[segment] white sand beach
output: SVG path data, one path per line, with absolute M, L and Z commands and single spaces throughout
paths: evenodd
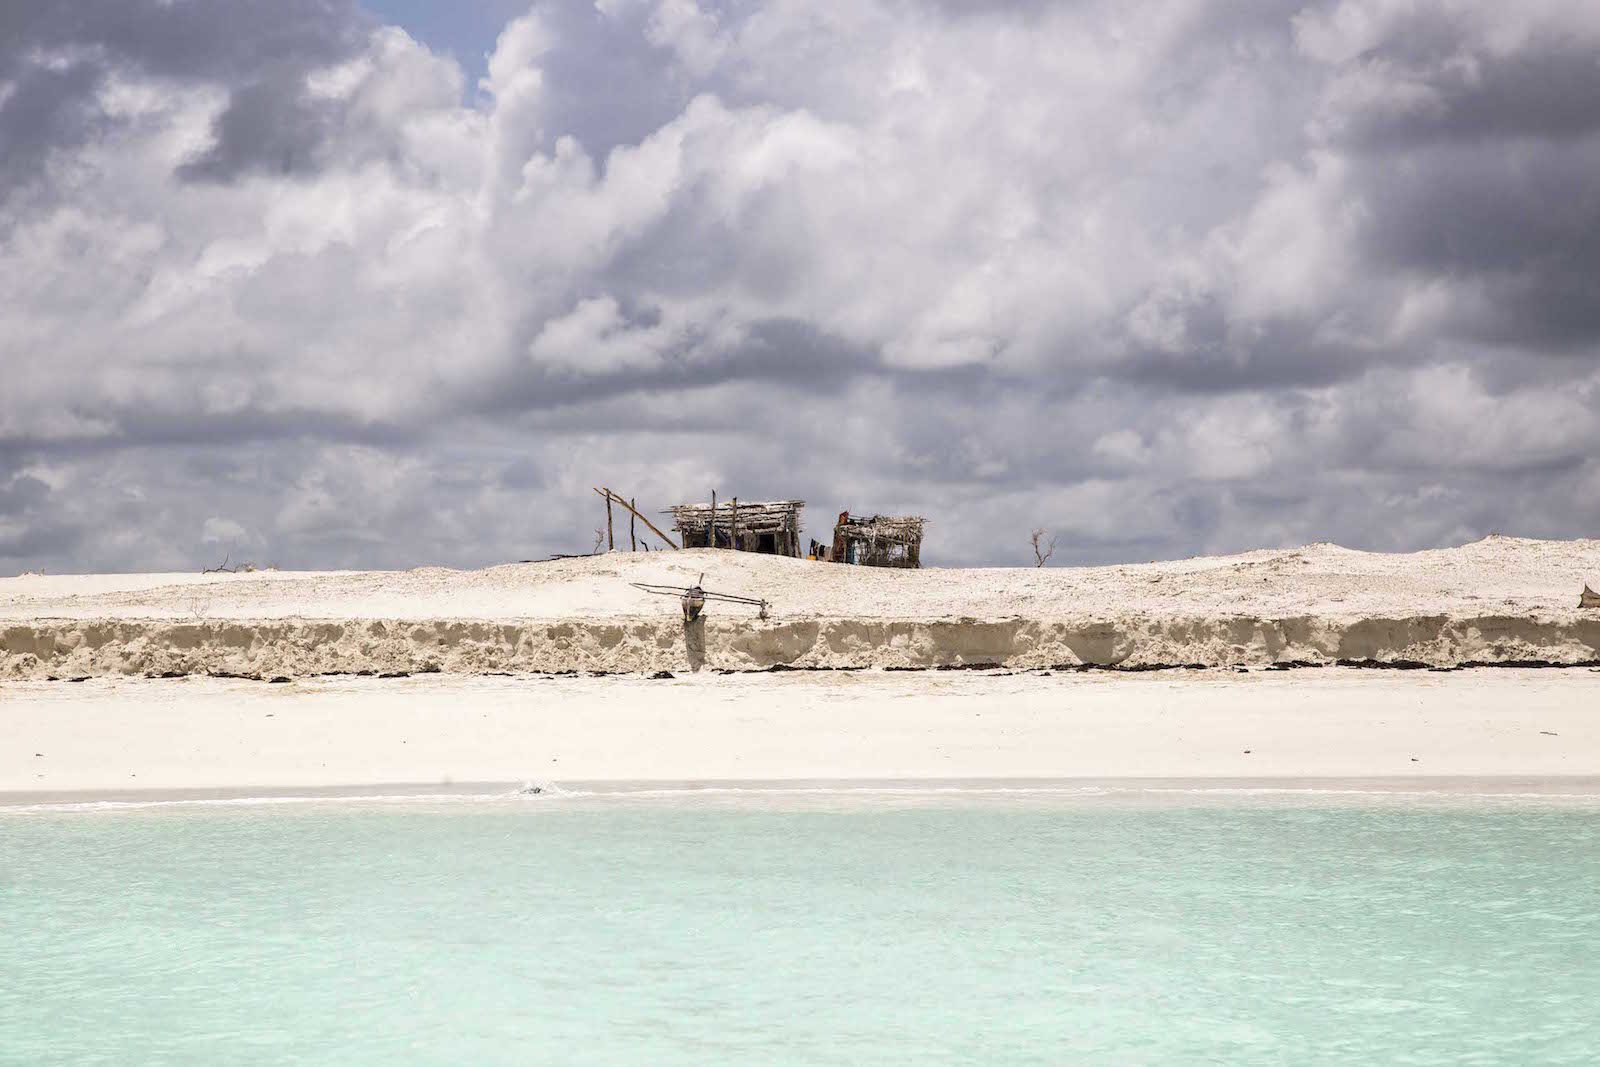
M 1330 545 L 1115 567 L 881 570 L 712 550 L 605 555 L 466 571 L 430 568 L 401 572 L 260 572 L 235 574 L 29 575 L 0 580 L 0 678 L 30 679 L 177 674 L 302 677 L 326 673 L 732 670 L 1000 665 L 1018 668 L 1089 665 L 1130 668 L 1371 662 L 1444 666 L 1475 664 L 1582 664 L 1600 661 L 1600 611 L 1577 608 L 1582 584 L 1600 585 L 1600 541 L 1556 542 L 1494 537 L 1457 548 L 1406 554 L 1361 553 Z M 701 627 L 684 627 L 674 599 L 649 595 L 629 583 L 692 584 L 703 574 L 705 588 L 769 600 L 768 620 L 746 606 L 713 604 Z
M 1600 774 L 1600 612 L 1578 609 L 1578 591 L 1600 571 L 1600 543 L 1493 538 L 1458 548 L 1405 555 L 1362 553 L 1329 546 L 1107 568 L 888 571 L 717 551 L 610 555 L 469 571 L 28 576 L 0 580 L 0 793 L 370 787 L 405 784 L 684 780 L 1150 778 L 1529 777 L 1554 780 Z M 675 598 L 646 595 L 630 582 L 693 583 L 703 571 L 705 587 L 769 600 L 769 619 L 747 606 L 713 603 L 702 623 L 684 624 Z M 1357 668 L 1434 665 L 1444 671 Z
M 1325 543 L 1231 555 L 1100 567 L 879 569 L 709 549 L 613 553 L 463 571 L 437 567 L 390 571 L 26 575 L 0 579 L 0 620 L 66 619 L 267 620 L 285 619 L 506 620 L 625 619 L 671 613 L 671 606 L 630 587 L 630 582 L 692 583 L 703 573 L 705 587 L 767 598 L 779 619 L 920 619 L 1159 615 L 1359 618 L 1432 615 L 1549 614 L 1558 617 L 1575 610 L 1583 582 L 1600 587 L 1600 540 L 1547 541 L 1494 536 L 1462 546 L 1411 553 L 1368 553 Z
M 0 690 L 0 798 L 9 803 L 87 791 L 229 790 L 248 796 L 272 789 L 382 788 L 388 786 L 596 782 L 1130 778 L 1471 780 L 1538 790 L 1600 772 L 1600 670 L 1485 669 L 1445 672 L 1301 671 L 1023 674 L 832 672 L 648 678 L 325 678 L 278 685 L 219 679 L 93 680 L 82 683 L 13 683 Z

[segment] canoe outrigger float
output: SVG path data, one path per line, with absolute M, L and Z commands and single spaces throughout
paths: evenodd
M 695 585 L 684 587 L 647 583 L 628 583 L 634 587 L 651 594 L 675 596 L 679 597 L 685 623 L 694 621 L 701 615 L 708 600 L 750 605 L 759 607 L 758 617 L 764 620 L 768 618 L 769 605 L 766 600 L 704 590 L 700 584 L 705 576 L 702 572 Z

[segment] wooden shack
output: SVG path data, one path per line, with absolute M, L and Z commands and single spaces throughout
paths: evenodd
M 836 562 L 867 566 L 914 569 L 920 567 L 920 548 L 923 537 L 925 521 L 922 516 L 902 516 L 896 517 L 876 515 L 869 518 L 852 518 L 848 512 L 841 512 L 834 531 L 834 544 L 829 558 Z
M 674 518 L 674 529 L 680 533 L 683 548 L 715 547 L 755 553 L 797 557 L 800 553 L 800 513 L 805 501 L 795 500 L 747 502 L 734 498 L 722 503 L 681 504 L 666 510 Z

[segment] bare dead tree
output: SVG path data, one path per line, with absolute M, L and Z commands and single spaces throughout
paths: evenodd
M 231 549 L 225 556 L 224 560 L 215 567 L 203 567 L 202 574 L 219 573 L 245 573 L 257 571 L 257 566 L 252 562 L 242 562 L 230 566 L 231 556 Z
M 1048 532 L 1044 528 L 1033 529 L 1031 536 L 1032 547 L 1036 558 L 1036 567 L 1042 568 L 1047 560 L 1052 557 L 1057 541 L 1057 536 L 1049 536 L 1048 543 L 1043 542 Z
M 597 527 L 594 532 L 595 538 L 593 547 L 590 555 L 600 555 L 601 547 L 606 541 L 606 527 Z

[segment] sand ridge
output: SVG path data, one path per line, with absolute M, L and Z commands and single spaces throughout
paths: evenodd
M 1600 541 L 1547 541 L 1494 537 L 1456 548 L 1406 554 L 1367 553 L 1327 545 L 1115 567 L 878 570 L 703 549 L 660 553 L 624 553 L 466 571 L 430 567 L 404 572 L 259 572 L 244 574 L 25 576 L 0 580 L 0 678 L 62 678 L 140 674 L 211 674 L 269 678 L 331 673 L 459 673 L 804 668 L 917 668 L 995 664 L 1013 667 L 1252 666 L 1365 662 L 1395 665 L 1536 664 L 1575 665 L 1600 661 L 1600 613 L 1576 608 L 1582 583 L 1600 584 Z M 703 573 L 706 588 L 767 598 L 774 607 L 768 621 L 741 607 L 716 604 L 702 624 L 684 627 L 674 600 L 637 591 L 631 581 L 690 584 Z

